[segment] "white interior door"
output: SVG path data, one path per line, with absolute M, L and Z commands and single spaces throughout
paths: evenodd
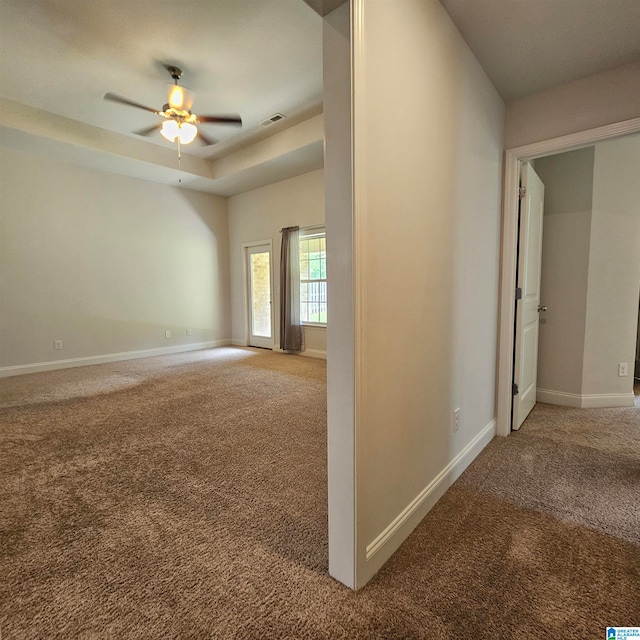
M 271 294 L 272 282 L 272 272 L 271 247 L 269 243 L 246 248 L 248 304 L 249 315 L 248 319 L 249 329 L 248 345 L 252 346 L 273 349 L 274 342 L 272 302 Z
M 536 402 L 538 345 L 543 217 L 544 185 L 528 162 L 522 166 L 521 185 L 524 189 L 524 196 L 521 200 L 520 208 L 517 285 L 522 297 L 516 300 L 513 418 L 512 428 L 518 430 Z

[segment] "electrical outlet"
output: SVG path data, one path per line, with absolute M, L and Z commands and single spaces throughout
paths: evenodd
M 63 348 L 63 341 L 61 340 L 55 340 L 54 343 L 54 349 L 57 350 L 62 350 Z
M 166 330 L 165 333 L 165 338 L 169 339 L 171 336 L 171 332 L 170 330 Z
M 618 376 L 621 377 L 626 377 L 628 374 L 628 363 L 619 363 Z
M 460 424 L 460 408 L 456 408 L 453 413 L 453 431 L 456 432 L 459 430 Z
M 187 336 L 191 336 L 192 334 L 192 330 L 191 328 L 187 328 L 186 330 L 186 334 Z

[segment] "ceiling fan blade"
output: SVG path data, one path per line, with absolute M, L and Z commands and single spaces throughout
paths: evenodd
M 161 123 L 152 126 L 141 129 L 132 132 L 134 133 L 134 134 L 142 136 L 147 136 L 154 132 L 155 131 L 160 129 L 161 127 Z
M 230 116 L 232 115 L 224 116 L 202 115 L 197 115 L 197 122 L 202 123 L 223 124 L 242 125 L 242 121 L 240 116 Z
M 203 144 L 207 146 L 212 145 L 217 143 L 217 140 L 210 138 L 202 133 L 199 129 L 198 131 L 198 138 Z
M 157 110 L 112 93 L 108 93 L 104 95 L 104 99 L 110 101 L 129 106 L 145 110 L 153 113 L 157 113 Z

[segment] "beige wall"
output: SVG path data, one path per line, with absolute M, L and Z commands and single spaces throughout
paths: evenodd
M 354 77 L 354 148 L 356 335 L 357 584 L 365 583 L 397 547 L 456 476 L 494 434 L 500 207 L 504 104 L 439 2 L 432 0 L 369 0 L 357 4 L 363 18 L 355 28 Z M 453 432 L 453 410 L 461 408 L 459 432 Z
M 243 243 L 272 240 L 273 246 L 273 262 L 274 287 L 273 298 L 276 334 L 275 345 L 279 347 L 279 280 L 281 228 L 296 225 L 302 227 L 324 223 L 324 187 L 323 170 L 316 170 L 303 175 L 234 196 L 228 199 L 232 324 L 232 338 L 235 344 L 246 344 L 248 323 Z M 326 352 L 326 328 L 305 327 L 305 334 L 307 354 L 322 357 Z
M 538 159 L 535 164 L 535 169 L 545 186 L 542 265 L 541 274 L 541 304 L 548 306 L 548 311 L 541 315 L 538 360 L 538 389 L 581 395 L 583 370 L 592 203 L 594 156 L 594 146 L 579 150 Z
M 633 63 L 558 86 L 508 103 L 506 112 L 505 131 L 505 148 L 512 148 L 635 118 L 640 117 L 640 61 Z
M 640 269 L 640 183 L 640 136 L 637 135 L 596 144 L 594 168 L 594 184 L 585 347 L 583 393 L 609 396 L 626 395 L 628 404 L 633 405 L 633 366 L 635 355 Z M 625 377 L 618 377 L 618 365 L 621 361 L 628 363 L 629 374 Z
M 160 348 L 178 348 L 231 338 L 226 202 L 221 198 L 67 164 L 0 148 L 0 368 Z M 63 350 L 53 350 L 56 339 L 63 340 Z M 165 330 L 171 330 L 171 339 L 165 339 Z

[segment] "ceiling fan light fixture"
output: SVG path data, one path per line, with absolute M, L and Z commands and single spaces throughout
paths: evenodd
M 194 92 L 182 86 L 175 84 L 169 84 L 168 103 L 170 107 L 178 111 L 190 111 L 193 102 Z
M 180 140 L 181 144 L 188 144 L 192 142 L 197 135 L 198 131 L 196 126 L 190 123 L 182 123 L 178 128 L 178 137 Z
M 189 144 L 194 140 L 198 132 L 197 127 L 189 122 L 178 123 L 176 120 L 168 119 L 163 122 L 161 130 L 161 135 L 170 142 L 174 142 L 178 138 L 181 144 Z
M 178 124 L 175 120 L 170 119 L 163 121 L 160 133 L 167 140 L 171 142 L 175 141 L 178 135 Z

